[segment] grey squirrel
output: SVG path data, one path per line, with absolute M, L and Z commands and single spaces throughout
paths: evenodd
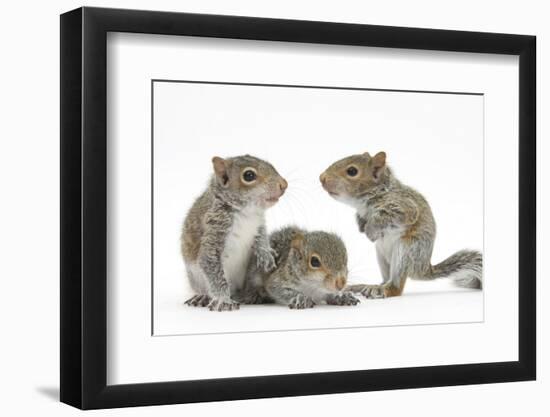
M 273 302 L 285 305 L 292 309 L 300 309 L 311 308 L 317 304 L 324 303 L 334 305 L 355 305 L 360 301 L 349 292 L 344 291 L 347 280 L 347 253 L 344 243 L 337 235 L 321 231 L 308 232 L 295 226 L 288 226 L 274 232 L 270 236 L 270 245 L 276 253 L 276 268 L 272 271 L 266 271 L 258 266 L 254 259 L 251 259 L 247 281 L 248 288 L 242 303 L 266 303 Z
M 373 156 L 367 153 L 350 156 L 333 163 L 320 176 L 321 184 L 331 197 L 356 209 L 356 220 L 361 233 L 365 233 L 368 239 L 375 243 L 377 258 L 383 280 L 383 285 L 353 285 L 349 287 L 352 291 L 361 293 L 369 298 L 376 298 L 402 295 L 407 276 L 419 280 L 430 280 L 443 277 L 452 278 L 455 284 L 461 287 L 482 289 L 482 255 L 479 251 L 461 250 L 439 264 L 431 265 L 431 259 L 436 233 L 436 225 L 429 205 L 425 198 L 415 190 L 401 183 L 386 164 L 386 153 L 380 152 Z
M 212 160 L 214 173 L 206 190 L 199 196 L 190 209 L 184 221 L 181 236 L 181 250 L 190 284 L 196 295 L 185 302 L 190 306 L 206 306 L 212 311 L 231 311 L 239 308 L 239 304 L 233 297 L 244 288 L 246 272 L 252 253 L 258 266 L 266 272 L 275 269 L 274 251 L 270 247 L 265 228 L 265 210 L 274 205 L 284 193 L 288 184 L 270 163 L 249 155 L 245 155 L 224 159 L 216 156 Z

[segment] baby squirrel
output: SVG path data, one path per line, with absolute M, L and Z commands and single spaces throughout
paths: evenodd
M 347 279 L 347 254 L 345 246 L 341 239 L 333 234 L 320 231 L 308 232 L 293 226 L 289 226 L 272 233 L 270 237 L 270 244 L 276 253 L 276 269 L 271 272 L 259 269 L 256 262 L 251 262 L 247 284 L 252 285 L 255 289 L 256 296 L 242 301 L 246 303 L 263 303 L 272 302 L 287 305 L 292 309 L 299 309 L 312 308 L 315 304 L 324 303 L 332 305 L 355 305 L 360 301 L 349 292 L 343 292 Z M 255 293 L 249 290 L 248 297 Z
M 216 156 L 212 160 L 214 173 L 207 188 L 197 199 L 187 214 L 183 226 L 181 237 L 181 250 L 190 284 L 197 294 L 185 302 L 191 306 L 206 306 L 212 311 L 228 311 L 238 309 L 240 305 L 232 297 L 244 288 L 247 267 L 252 254 L 262 271 L 269 271 L 275 268 L 274 252 L 270 247 L 265 227 L 265 210 L 275 204 L 283 194 L 288 184 L 270 163 L 249 155 L 245 155 L 224 159 Z
M 365 233 L 370 241 L 375 242 L 377 258 L 383 279 L 383 285 L 352 285 L 349 289 L 371 298 L 402 295 L 407 277 L 420 280 L 430 280 L 442 277 L 452 278 L 459 287 L 482 289 L 482 255 L 479 251 L 461 250 L 437 265 L 430 264 L 436 233 L 436 225 L 429 204 L 421 194 L 397 180 L 386 163 L 386 153 L 380 152 L 372 157 L 367 153 L 347 157 L 332 164 L 320 177 L 323 188 L 335 199 L 357 209 L 356 218 L 360 232 Z

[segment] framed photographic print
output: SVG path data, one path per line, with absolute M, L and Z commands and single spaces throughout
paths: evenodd
M 531 380 L 536 374 L 535 37 L 531 36 L 85 7 L 61 15 L 61 401 L 85 409 Z

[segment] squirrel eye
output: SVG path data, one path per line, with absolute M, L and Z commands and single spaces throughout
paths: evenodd
M 256 172 L 254 170 L 250 169 L 247 169 L 243 172 L 242 177 L 243 181 L 247 183 L 250 183 L 256 180 L 257 176 Z
M 347 175 L 351 177 L 355 177 L 358 173 L 358 169 L 354 166 L 349 166 L 346 171 Z
M 310 264 L 312 268 L 319 268 L 321 265 L 320 259 L 316 256 L 312 256 L 310 259 Z

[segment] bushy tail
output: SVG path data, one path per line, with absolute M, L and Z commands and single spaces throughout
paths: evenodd
M 482 255 L 479 251 L 465 250 L 461 250 L 440 263 L 431 267 L 431 278 L 451 278 L 456 286 L 466 288 L 482 289 Z

